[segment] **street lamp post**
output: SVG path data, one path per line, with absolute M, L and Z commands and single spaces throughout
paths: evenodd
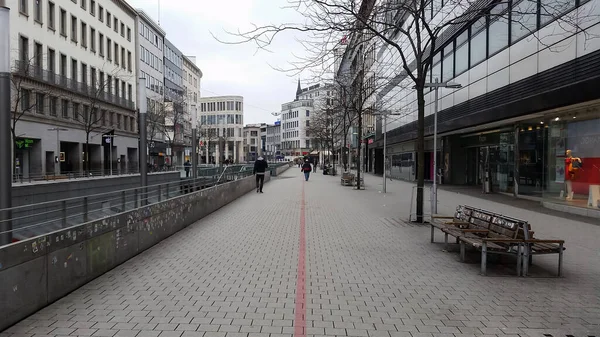
M 11 102 L 10 57 L 10 9 L 0 3 L 0 131 L 0 210 L 2 210 L 0 220 L 0 246 L 11 243 L 12 237 L 12 232 L 11 213 L 10 209 L 12 204 L 12 173 L 13 161 L 10 126 L 11 126 Z
M 60 174 L 60 144 L 59 133 L 62 131 L 68 131 L 68 129 L 64 128 L 54 127 L 56 128 L 49 128 L 48 131 L 56 131 L 56 146 L 55 167 L 55 174 L 56 176 Z
M 193 172 L 192 176 L 194 180 L 195 179 L 197 178 L 197 167 L 198 155 L 197 148 L 198 150 L 197 129 L 197 107 L 194 107 L 194 109 L 192 112 L 192 168 Z
M 438 92 L 439 88 L 453 88 L 457 89 L 462 87 L 462 85 L 457 83 L 451 82 L 444 82 L 440 83 L 436 77 L 434 83 L 425 83 L 424 87 L 434 88 L 435 92 L 434 115 L 434 132 L 433 139 L 434 143 L 433 150 L 433 169 L 434 173 L 433 180 L 433 184 L 431 192 L 431 211 L 432 215 L 437 214 L 437 124 L 438 102 Z
M 400 113 L 392 113 L 388 111 L 386 111 L 382 113 L 376 113 L 372 115 L 379 115 L 383 116 L 383 123 L 382 127 L 383 137 L 383 165 L 384 163 L 383 172 L 383 181 L 382 192 L 386 194 L 387 188 L 387 180 L 386 182 L 387 176 L 386 166 L 387 162 L 387 119 L 388 115 L 400 115 Z
M 139 78 L 137 91 L 139 96 L 139 140 L 139 168 L 141 180 L 142 196 L 141 203 L 143 207 L 147 202 L 146 190 L 147 182 L 147 171 L 148 167 L 147 162 L 147 154 L 148 150 L 147 143 L 147 138 L 146 119 L 147 117 L 146 78 Z

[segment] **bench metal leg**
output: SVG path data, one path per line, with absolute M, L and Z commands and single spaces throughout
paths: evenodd
M 481 253 L 482 251 L 481 260 L 481 274 L 484 276 L 486 276 L 487 261 L 487 243 L 483 241 Z
M 435 242 L 434 241 L 434 230 L 435 228 L 432 224 L 431 227 L 431 243 Z
M 558 268 L 558 277 L 561 277 L 562 275 L 563 256 L 563 243 L 559 244 L 559 251 Z
M 447 233 L 443 233 L 445 234 L 445 248 L 447 252 L 449 250 L 448 235 Z
M 523 264 L 523 268 L 522 275 L 524 276 L 528 276 L 529 263 L 531 254 L 530 247 L 530 245 L 526 244 L 524 245 L 522 262 Z
M 465 248 L 466 250 L 465 243 L 462 241 L 460 241 L 460 258 L 461 262 L 465 262 Z

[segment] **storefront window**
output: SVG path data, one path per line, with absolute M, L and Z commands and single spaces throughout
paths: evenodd
M 551 201 L 562 202 L 574 206 L 598 208 L 598 201 L 600 197 L 600 120 L 595 113 L 568 114 L 553 116 L 544 120 L 533 121 L 521 125 L 519 135 L 520 168 L 519 173 L 519 194 L 539 196 Z

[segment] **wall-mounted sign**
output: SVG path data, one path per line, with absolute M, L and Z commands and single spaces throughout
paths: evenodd
M 65 162 L 65 152 L 60 152 L 60 159 L 59 157 L 60 162 Z
M 33 139 L 24 138 L 20 138 L 16 140 L 15 141 L 15 147 L 18 149 L 24 149 L 33 147 L 34 141 Z

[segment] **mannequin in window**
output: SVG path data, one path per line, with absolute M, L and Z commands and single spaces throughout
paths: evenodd
M 565 182 L 567 194 L 566 196 L 566 200 L 573 200 L 572 181 L 576 179 L 578 171 L 581 166 L 581 159 L 577 157 L 573 157 L 571 149 L 566 151 L 565 166 Z

